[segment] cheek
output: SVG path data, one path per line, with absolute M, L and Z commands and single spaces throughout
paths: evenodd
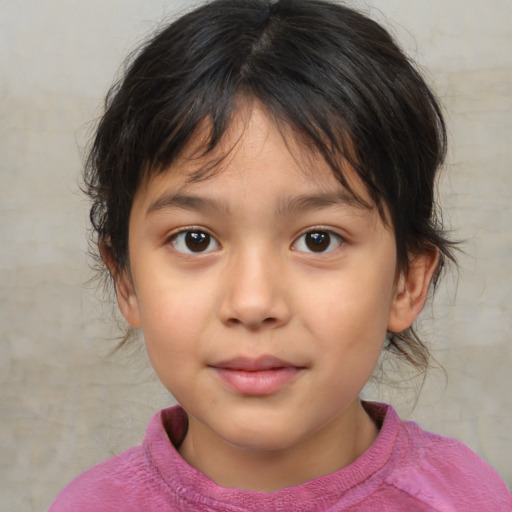
M 159 315 L 155 312 L 149 317 L 145 317 L 142 327 L 144 335 L 144 340 L 148 357 L 157 377 L 168 390 L 179 400 L 181 390 L 190 382 L 201 357 L 198 340 L 200 333 L 194 328 L 198 322 L 191 321 L 184 315 L 187 311 L 183 302 L 179 307 L 171 304 L 169 308 L 161 309 Z
M 200 318 L 205 315 L 211 300 L 211 281 L 203 274 L 192 280 L 191 276 L 175 270 L 170 266 L 165 257 L 160 257 L 144 266 L 140 275 L 134 275 L 143 331 L 152 332 L 157 331 L 186 332 L 187 328 L 194 328 L 194 318 Z
M 149 358 L 158 376 L 166 383 L 166 374 L 178 375 L 187 371 L 188 367 L 199 359 L 199 343 L 201 335 L 211 316 L 211 305 L 208 299 L 209 293 L 204 289 L 182 284 L 178 279 L 153 281 L 156 285 L 139 290 L 138 297 L 141 320 L 141 325 Z
M 378 272 L 368 272 L 364 274 L 357 272 L 350 278 L 339 273 L 338 279 L 331 279 L 321 293 L 317 287 L 317 292 L 309 296 L 308 302 L 315 305 L 308 315 L 306 327 L 315 337 L 322 366 L 324 383 L 327 389 L 332 389 L 328 399 L 337 401 L 343 399 L 335 393 L 347 395 L 358 394 L 373 372 L 384 344 L 388 317 L 391 305 L 392 281 Z
M 392 280 L 367 273 L 354 272 L 347 277 L 348 273 L 330 276 L 322 283 L 316 280 L 305 298 L 303 309 L 307 311 L 307 326 L 309 330 L 315 331 L 319 330 L 324 333 L 323 337 L 329 339 L 336 337 L 346 343 L 357 342 L 377 338 L 379 342 L 384 337 L 392 302 Z
M 152 305 L 146 301 L 141 309 L 141 319 L 142 327 L 147 343 L 156 347 L 177 350 L 193 346 L 194 341 L 207 313 L 200 303 L 196 300 L 190 300 L 186 297 L 172 296 L 167 299 L 161 296 Z

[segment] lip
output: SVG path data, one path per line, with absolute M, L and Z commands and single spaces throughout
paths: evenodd
M 292 382 L 305 368 L 269 355 L 256 358 L 239 357 L 209 365 L 217 374 L 224 384 L 237 393 L 245 395 L 258 396 L 263 396 L 270 395 L 277 392 Z

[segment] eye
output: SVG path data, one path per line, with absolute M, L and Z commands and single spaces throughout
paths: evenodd
M 342 242 L 341 237 L 331 232 L 318 230 L 319 231 L 311 231 L 304 234 L 295 241 L 292 248 L 296 251 L 314 253 L 323 253 L 332 251 L 341 246 Z
M 178 252 L 186 254 L 193 254 L 210 252 L 218 249 L 221 247 L 218 243 L 212 236 L 205 232 L 200 230 L 188 230 L 176 234 L 170 240 L 173 247 Z

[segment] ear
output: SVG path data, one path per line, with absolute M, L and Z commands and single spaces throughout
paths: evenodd
M 420 254 L 411 256 L 407 273 L 402 272 L 398 277 L 396 285 L 396 289 L 394 298 L 388 321 L 388 331 L 395 332 L 401 332 L 409 328 L 420 314 L 424 306 L 433 276 L 437 268 L 439 260 L 439 252 L 437 248 L 433 248 Z
M 105 241 L 100 241 L 99 246 L 101 257 L 107 267 L 114 282 L 115 290 L 119 309 L 126 320 L 133 328 L 140 328 L 140 317 L 138 301 L 132 277 L 129 269 L 120 269 L 114 257 L 112 249 L 109 243 Z

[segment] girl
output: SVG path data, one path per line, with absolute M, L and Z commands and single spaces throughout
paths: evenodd
M 159 412 L 150 423 L 142 444 L 91 469 L 72 482 L 53 503 L 49 511 L 124 511 L 177 510 L 425 511 L 512 510 L 512 499 L 504 483 L 488 465 L 460 443 L 422 431 L 415 423 L 402 422 L 390 406 L 360 401 L 359 393 L 374 371 L 381 351 L 387 349 L 422 371 L 428 366 L 428 351 L 411 328 L 447 260 L 453 259 L 451 245 L 435 218 L 434 181 L 446 151 L 446 133 L 440 109 L 428 87 L 384 29 L 351 9 L 322 0 L 216 0 L 196 9 L 164 29 L 147 44 L 109 95 L 90 155 L 86 175 L 99 253 L 115 284 L 119 308 L 132 328 L 141 329 L 154 371 L 181 405 Z

